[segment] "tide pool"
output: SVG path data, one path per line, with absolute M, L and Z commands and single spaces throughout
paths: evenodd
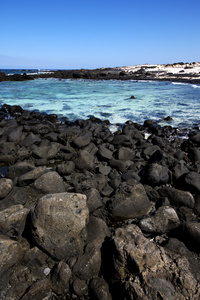
M 182 128 L 189 127 L 200 124 L 200 85 L 185 84 L 179 83 L 152 81 L 122 81 L 112 80 L 108 81 L 104 80 L 99 81 L 91 80 L 81 80 L 36 79 L 32 81 L 16 82 L 0 82 L 0 104 L 19 105 L 28 110 L 37 110 L 50 114 L 54 113 L 60 117 L 66 117 L 71 121 L 78 119 L 86 119 L 91 116 L 99 117 L 103 120 L 107 119 L 113 124 L 124 123 L 128 120 L 142 124 L 147 119 L 159 120 L 161 125 L 169 125 Z M 166 116 L 170 116 L 174 119 L 169 122 L 162 121 Z

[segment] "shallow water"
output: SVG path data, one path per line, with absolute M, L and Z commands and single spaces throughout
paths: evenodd
M 165 117 L 170 116 L 174 119 L 168 123 L 161 121 L 161 125 L 169 125 L 177 127 L 191 127 L 200 123 L 200 85 L 185 84 L 168 82 L 146 81 L 122 81 L 112 80 L 108 81 L 104 80 L 99 81 L 91 80 L 76 80 L 36 79 L 32 81 L 16 82 L 0 82 L 0 105 L 4 104 L 19 105 L 28 110 L 38 110 L 42 112 L 54 113 L 61 117 L 66 117 L 70 120 L 83 119 L 93 116 L 103 119 L 109 119 L 112 124 L 120 123 L 124 123 L 128 120 L 142 124 L 145 119 L 161 120 Z M 131 100 L 131 96 L 136 97 Z

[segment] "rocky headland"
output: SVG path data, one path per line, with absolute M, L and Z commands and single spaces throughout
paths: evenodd
M 0 71 L 0 81 L 15 81 L 32 80 L 35 78 L 50 78 L 50 77 L 62 79 L 66 79 L 70 78 L 77 79 L 81 79 L 108 80 L 112 79 L 121 80 L 145 80 L 168 81 L 188 83 L 193 83 L 200 84 L 200 62 L 189 63 L 185 63 L 181 62 L 179 63 L 160 65 L 150 65 L 148 64 L 131 66 L 111 68 L 88 69 L 72 70 L 63 70 L 51 71 L 44 74 L 36 75 L 28 75 L 25 73 L 22 75 L 18 74 L 12 75 L 7 75 Z
M 121 300 L 179 300 L 200 299 L 200 132 L 198 128 L 191 131 L 186 140 L 177 135 L 178 130 L 168 126 L 162 127 L 154 121 L 146 120 L 142 126 L 128 121 L 121 129 L 114 133 L 110 131 L 108 122 L 93 118 L 63 123 L 54 115 L 48 115 L 24 110 L 18 106 L 3 105 L 0 111 L 0 279 L 0 299 L 15 300 L 44 299 Z

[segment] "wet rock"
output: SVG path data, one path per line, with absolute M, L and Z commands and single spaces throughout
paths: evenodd
M 151 205 L 144 188 L 142 184 L 138 183 L 137 182 L 134 186 L 130 186 L 125 184 L 122 184 L 116 192 L 115 196 L 113 198 L 109 208 L 111 212 L 111 217 L 115 220 L 123 220 L 133 218 L 137 218 L 142 216 L 146 214 L 150 211 L 151 207 Z
M 0 232 L 10 237 L 11 238 L 18 239 L 21 235 L 24 230 L 25 226 L 26 219 L 29 212 L 29 209 L 25 208 L 21 205 L 15 205 L 0 212 Z
M 5 197 L 9 194 L 13 187 L 13 181 L 10 179 L 6 178 L 2 178 L 1 180 L 0 178 L 0 199 L 4 198 Z
M 190 192 L 183 191 L 176 189 L 172 187 L 163 187 L 165 188 L 160 188 L 158 191 L 161 196 L 163 197 L 167 197 L 172 205 L 180 207 L 181 206 L 186 206 L 192 208 L 194 207 L 195 202 L 194 198 Z
M 45 173 L 36 180 L 35 179 L 34 186 L 35 188 L 46 194 L 55 193 L 61 193 L 66 191 L 66 187 L 63 181 L 62 177 L 60 177 L 58 173 L 54 171 L 50 171 L 50 172 Z
M 180 225 L 180 222 L 176 212 L 174 209 L 168 206 L 163 206 L 158 209 L 155 213 L 155 214 L 147 218 L 142 219 L 139 223 L 139 226 L 142 231 L 150 233 L 165 233 L 170 231 L 176 228 Z
M 0 251 L 1 255 L 0 266 L 0 276 L 1 276 L 21 259 L 23 254 L 23 250 L 21 244 L 16 241 L 15 241 L 4 235 L 0 234 Z
M 58 295 L 66 295 L 69 289 L 69 280 L 71 275 L 71 271 L 69 267 L 65 262 L 61 261 L 60 261 L 54 269 L 51 278 L 52 286 L 52 290 Z
M 33 225 L 32 232 L 34 239 L 38 245 L 52 256 L 59 260 L 67 260 L 67 259 L 81 254 L 85 243 L 86 235 L 86 225 L 88 218 L 89 211 L 86 205 L 86 197 L 85 195 L 69 193 L 60 193 L 56 194 L 51 194 L 41 197 L 38 201 L 32 215 L 32 223 Z
M 95 157 L 91 154 L 86 151 L 87 150 L 81 150 L 76 156 L 74 160 L 73 160 L 77 169 L 83 170 L 85 169 L 90 171 L 94 170 L 95 162 Z
M 108 285 L 105 280 L 99 277 L 95 277 L 97 278 L 93 278 L 90 282 L 90 284 L 89 286 L 92 299 L 97 300 L 112 300 L 111 294 L 110 294 Z
M 160 165 L 156 163 L 151 163 L 153 164 L 148 164 L 142 171 L 139 175 L 141 176 L 142 180 L 148 184 L 153 186 L 155 185 L 166 184 L 169 180 L 169 172 L 167 168 Z

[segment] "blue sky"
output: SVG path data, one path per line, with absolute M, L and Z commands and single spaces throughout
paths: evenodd
M 167 1 L 157 0 L 98 0 L 33 0 L 7 0 L 1 2 L 0 8 L 1 12 L 0 53 L 0 68 L 45 68 L 58 69 L 111 67 L 149 63 L 156 63 L 160 64 L 178 62 L 187 62 L 200 61 L 200 0 Z

